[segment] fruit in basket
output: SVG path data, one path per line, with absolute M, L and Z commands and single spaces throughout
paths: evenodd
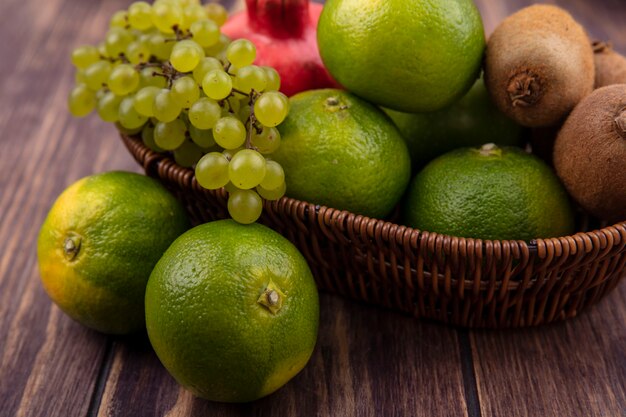
M 84 178 L 71 185 L 59 196 L 47 216 L 41 228 L 38 240 L 38 259 L 42 282 L 51 299 L 68 315 L 84 325 L 104 333 L 123 334 L 140 330 L 144 325 L 144 299 L 145 287 L 152 269 L 171 242 L 188 228 L 188 221 L 181 204 L 156 181 L 148 177 L 128 172 L 109 172 Z
M 506 18 L 494 31 L 488 41 L 485 58 L 485 83 L 494 101 L 500 110 L 523 126 L 534 127 L 548 126 L 556 124 L 568 114 L 580 100 L 593 90 L 594 80 L 593 50 L 584 28 L 575 21 L 569 13 L 558 7 L 550 5 L 534 5 L 523 9 Z
M 246 402 L 271 394 L 298 373 L 308 362 L 316 343 L 319 317 L 319 306 L 316 286 L 305 259 L 291 243 L 277 233 L 262 225 L 240 225 L 231 220 L 223 220 L 197 226 L 177 239 L 165 253 L 152 272 L 146 290 L 146 321 L 149 338 L 161 362 L 179 383 L 200 397 L 223 402 Z
M 334 89 L 325 89 L 303 92 L 291 97 L 291 113 L 279 128 L 282 139 L 280 148 L 273 154 L 273 158 L 283 167 L 287 184 L 287 196 L 372 217 L 384 218 L 392 211 L 404 191 L 410 176 L 410 159 L 406 145 L 393 123 L 375 106 L 345 91 Z
M 229 212 L 234 219 L 244 223 L 256 221 L 262 212 L 262 196 L 266 199 L 278 199 L 285 193 L 285 186 L 259 176 L 263 171 L 250 164 L 250 157 L 234 171 L 223 165 L 222 160 L 211 157 L 201 160 L 204 155 L 222 151 L 228 163 L 242 151 L 248 156 L 252 152 L 265 163 L 265 156 L 275 151 L 280 143 L 280 137 L 275 127 L 283 121 L 289 110 L 287 97 L 279 91 L 281 78 L 273 68 L 253 65 L 258 51 L 247 39 L 238 39 L 232 42 L 219 31 L 225 19 L 225 10 L 217 4 L 201 6 L 196 2 L 177 0 L 157 0 L 152 6 L 144 2 L 134 2 L 129 8 L 114 15 L 102 45 L 77 47 L 71 58 L 77 70 L 77 84 L 68 97 L 69 110 L 76 116 L 85 116 L 95 109 L 104 121 L 114 122 L 123 134 L 140 135 L 144 144 L 156 152 L 169 152 L 180 166 L 194 168 L 199 185 L 213 190 L 227 184 L 209 179 L 216 174 L 218 179 L 232 171 L 239 177 L 229 179 Z M 242 176 L 247 177 L 246 181 L 238 181 Z M 277 186 L 268 190 L 268 184 Z
M 593 42 L 595 73 L 595 81 L 594 86 L 597 88 L 614 84 L 626 84 L 626 57 L 614 51 L 610 43 L 600 42 Z
M 453 2 L 441 0 L 390 0 L 383 2 L 364 2 L 360 0 L 328 0 L 319 19 L 318 38 L 320 52 L 323 61 L 334 78 L 348 90 L 374 103 L 403 112 L 422 112 L 439 110 L 449 105 L 464 95 L 470 88 L 479 74 L 485 41 L 481 17 L 472 0 L 458 0 Z
M 486 144 L 479 148 L 462 148 L 440 156 L 427 165 L 413 180 L 408 190 L 404 216 L 405 224 L 421 230 L 456 236 L 495 240 L 527 240 L 570 235 L 573 231 L 573 212 L 564 189 L 550 169 L 536 157 L 514 147 L 498 147 L 493 144 Z
M 280 73 L 281 83 L 280 90 L 288 96 L 307 90 L 338 86 L 322 63 L 317 46 L 316 31 L 319 16 L 322 10 L 322 4 L 311 3 L 307 0 L 246 0 L 247 10 L 231 17 L 222 28 L 223 32 L 233 39 L 246 38 L 254 43 L 258 52 L 257 61 L 258 65 L 273 67 Z
M 554 164 L 556 171 L 570 194 L 586 211 L 602 219 L 615 222 L 626 220 L 626 84 L 616 84 L 598 89 L 581 101 L 567 119 L 557 137 L 554 147 Z
M 454 149 L 467 146 L 479 146 L 488 141 L 500 145 L 519 145 L 522 141 L 522 128 L 500 112 L 491 100 L 482 80 L 480 78 L 464 97 L 450 106 L 435 112 L 411 114 L 385 109 L 398 128 L 409 148 L 413 169 L 421 167 L 436 157 Z

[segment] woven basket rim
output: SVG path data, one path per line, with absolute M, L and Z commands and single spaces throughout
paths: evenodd
M 619 239 L 620 234 L 626 240 L 626 219 L 622 221 L 596 229 L 584 232 L 577 232 L 571 235 L 546 238 L 536 238 L 529 241 L 519 240 L 492 240 L 455 236 L 422 230 L 383 219 L 374 218 L 352 212 L 289 197 L 285 196 L 275 201 L 263 200 L 264 209 L 267 205 L 277 206 L 280 201 L 287 205 L 304 205 L 305 216 L 325 214 L 334 219 L 333 224 L 341 224 L 343 229 L 348 229 L 347 224 L 358 225 L 375 223 L 377 227 L 389 230 L 388 234 L 402 237 L 409 234 L 416 243 L 428 236 L 439 237 L 445 242 L 449 240 L 455 239 L 461 244 L 479 244 L 483 247 L 492 246 L 505 246 L 518 247 L 521 251 L 537 252 L 540 257 L 545 254 L 547 246 L 567 246 L 573 249 L 572 254 L 576 254 L 576 247 L 584 247 L 590 249 L 602 239 L 607 243 L 603 245 L 607 250 L 611 249 L 614 239 Z M 215 190 L 209 190 L 202 187 L 196 182 L 194 170 L 177 164 L 170 155 L 154 151 L 146 146 L 139 137 L 119 132 L 125 145 L 137 160 L 133 147 L 142 151 L 146 156 L 143 166 L 147 173 L 151 169 L 156 169 L 157 165 L 164 164 L 165 168 L 174 168 L 185 171 L 190 186 L 196 191 L 203 192 L 210 195 L 225 197 L 226 193 L 223 188 Z

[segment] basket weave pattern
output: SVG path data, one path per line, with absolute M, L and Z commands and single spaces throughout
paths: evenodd
M 523 241 L 486 241 L 440 235 L 285 197 L 275 202 L 265 202 L 261 222 L 280 233 L 294 243 L 306 258 L 320 289 L 414 315 L 460 326 L 501 328 L 537 325 L 574 317 L 614 288 L 626 273 L 626 222 L 597 230 L 560 238 L 538 239 L 530 244 Z M 228 217 L 225 192 L 205 190 L 197 184 L 192 170 L 178 166 L 167 156 L 150 151 L 139 139 L 122 135 L 123 142 L 148 175 L 157 179 L 182 201 L 195 224 Z

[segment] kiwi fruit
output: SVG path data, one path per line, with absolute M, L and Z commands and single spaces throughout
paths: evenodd
M 585 211 L 601 219 L 613 222 L 626 220 L 626 84 L 615 84 L 597 89 L 578 104 L 566 120 L 556 139 L 553 156 L 555 169 L 570 194 Z
M 595 74 L 593 52 L 590 41 L 584 29 L 563 9 L 550 5 L 532 5 L 513 14 L 500 23 L 488 40 L 484 65 L 486 86 L 499 109 L 521 125 L 529 127 L 543 127 L 556 124 L 565 117 L 581 99 L 593 91 Z
M 626 84 L 626 57 L 614 51 L 610 43 L 600 42 L 596 41 L 592 45 L 594 53 L 595 73 L 595 88 L 598 88 L 614 84 Z

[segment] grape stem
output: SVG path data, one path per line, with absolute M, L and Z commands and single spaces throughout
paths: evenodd
M 158 63 L 150 63 L 148 62 L 144 63 L 140 63 L 135 66 L 135 70 L 139 71 L 145 68 L 151 67 L 154 68 L 159 68 L 163 71 L 161 73 L 154 71 L 151 76 L 160 76 L 166 78 L 168 82 L 168 88 L 171 88 L 173 81 L 183 76 L 190 74 L 191 73 L 182 73 L 173 68 L 173 66 L 167 61 L 162 64 Z
M 232 92 L 243 95 L 244 96 L 248 96 L 250 95 L 242 91 L 235 88 L 232 88 Z M 232 94 L 231 95 L 232 97 Z
M 249 95 L 250 98 L 248 104 L 250 107 L 250 114 L 246 122 L 247 131 L 246 135 L 245 148 L 254 150 L 258 152 L 258 148 L 251 144 L 252 135 L 252 129 L 253 127 L 258 135 L 263 131 L 257 125 L 257 121 L 254 112 L 254 105 L 260 94 L 253 89 L 252 89 Z

